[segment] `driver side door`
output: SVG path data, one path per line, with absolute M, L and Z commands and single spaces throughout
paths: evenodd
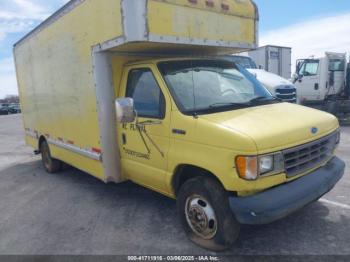
M 133 98 L 135 108 L 137 115 L 135 122 L 126 124 L 118 124 L 119 143 L 121 147 L 121 159 L 125 176 L 136 183 L 160 192 L 166 193 L 165 178 L 167 167 L 167 162 L 170 139 L 170 99 L 166 89 L 162 89 L 162 82 L 155 69 L 148 65 L 139 65 L 135 66 L 127 67 L 124 72 L 120 97 L 128 97 Z
M 315 100 L 319 100 L 320 98 L 320 81 L 319 77 L 320 77 L 319 71 L 320 71 L 319 61 L 315 60 L 316 61 L 304 62 L 302 65 L 298 74 L 303 76 L 294 84 L 298 87 L 297 88 L 298 92 L 301 100 L 306 99 L 310 101 Z

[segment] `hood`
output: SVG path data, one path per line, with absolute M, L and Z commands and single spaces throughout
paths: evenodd
M 314 109 L 289 103 L 273 104 L 213 114 L 201 116 L 201 118 L 230 129 L 234 132 L 242 133 L 250 137 L 255 143 L 259 154 L 272 152 L 297 146 L 320 138 L 330 133 L 339 127 L 338 121 L 333 115 Z M 318 131 L 315 135 L 310 130 L 317 127 Z
M 292 86 L 294 85 L 289 81 L 283 78 L 278 75 L 271 73 L 261 69 L 247 69 L 249 72 L 256 76 L 257 80 L 262 83 L 265 87 L 270 89 L 270 92 L 275 90 L 271 90 L 272 89 L 278 86 L 283 86 L 287 85 Z

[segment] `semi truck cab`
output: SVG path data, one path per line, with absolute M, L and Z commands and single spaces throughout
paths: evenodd
M 294 83 L 298 89 L 298 94 L 299 98 L 302 103 L 316 103 L 341 94 L 345 87 L 346 73 L 346 53 L 333 53 L 327 52 L 324 57 L 318 58 L 301 59 L 297 61 L 296 70 L 294 77 Z

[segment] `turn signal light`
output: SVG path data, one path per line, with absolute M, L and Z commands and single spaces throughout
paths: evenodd
M 284 158 L 282 152 L 276 152 L 270 154 L 254 156 L 240 156 L 236 157 L 236 169 L 238 173 L 239 177 L 240 177 L 246 180 L 255 180 L 263 176 L 269 176 L 279 174 L 285 171 L 284 162 Z
M 244 179 L 249 180 L 256 180 L 258 177 L 258 168 L 257 157 L 242 156 L 238 156 L 236 159 L 236 166 L 239 176 Z

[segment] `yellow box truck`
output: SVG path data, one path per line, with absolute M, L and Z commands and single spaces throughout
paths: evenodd
M 72 0 L 16 44 L 14 51 L 27 145 L 33 146 L 37 154 L 41 153 L 44 168 L 50 173 L 60 171 L 63 161 L 105 182 L 120 182 L 129 180 L 177 200 L 179 217 L 190 239 L 203 247 L 217 251 L 229 248 L 238 237 L 240 224 L 265 224 L 281 218 L 316 200 L 332 189 L 344 173 L 344 162 L 334 155 L 340 138 L 339 123 L 332 115 L 312 109 L 288 103 L 282 103 L 271 95 L 255 78 L 240 66 L 216 57 L 257 47 L 258 11 L 253 2 L 246 0 Z

